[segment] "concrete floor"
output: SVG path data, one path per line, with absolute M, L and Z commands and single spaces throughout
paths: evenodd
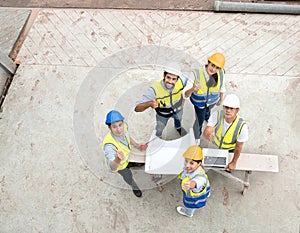
M 1 187 L 0 216 L 0 232 L 190 232 L 298 232 L 300 219 L 299 133 L 300 127 L 296 117 L 300 114 L 300 69 L 298 65 L 300 48 L 300 16 L 253 14 L 236 14 L 200 12 L 60 9 L 42 9 L 39 13 L 17 57 L 21 63 L 3 106 L 0 128 Z M 147 176 L 135 169 L 134 174 L 140 186 L 145 188 L 143 198 L 137 199 L 117 175 L 108 173 L 104 166 L 100 143 L 107 131 L 104 121 L 106 113 L 113 107 L 123 112 L 129 124 L 131 134 L 138 142 L 147 141 L 154 127 L 154 114 L 151 110 L 138 114 L 133 112 L 132 107 L 151 82 L 161 77 L 161 66 L 169 60 L 179 61 L 185 71 L 206 61 L 208 55 L 218 50 L 226 56 L 226 79 L 227 93 L 235 93 L 241 97 L 241 114 L 248 122 L 250 137 L 243 152 L 278 155 L 280 172 L 275 174 L 259 172 L 251 174 L 251 186 L 245 196 L 240 195 L 241 185 L 209 170 L 208 174 L 212 185 L 212 194 L 205 208 L 199 210 L 191 220 L 178 215 L 174 209 L 181 201 L 181 193 L 177 180 L 173 179 L 165 185 L 162 194 L 147 184 Z M 191 104 L 186 102 L 184 117 L 184 128 L 191 127 L 194 115 Z M 166 137 L 173 137 L 171 126 Z M 244 176 L 236 171 L 236 176 Z

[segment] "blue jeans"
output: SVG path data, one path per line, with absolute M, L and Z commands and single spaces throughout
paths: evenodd
M 191 216 L 193 216 L 193 215 L 195 211 L 195 209 L 193 208 L 184 207 L 185 209 L 185 213 Z
M 156 136 L 161 137 L 163 131 L 166 126 L 169 119 L 172 118 L 174 119 L 174 127 L 177 129 L 181 128 L 181 123 L 183 112 L 183 110 L 179 111 L 181 112 L 175 113 L 169 117 L 163 117 L 157 114 L 156 115 Z
M 214 105 L 209 106 L 202 109 L 201 109 L 194 105 L 195 113 L 195 121 L 193 127 L 195 139 L 199 139 L 202 134 L 202 126 L 205 119 L 207 122 L 210 116 L 211 110 L 214 106 Z

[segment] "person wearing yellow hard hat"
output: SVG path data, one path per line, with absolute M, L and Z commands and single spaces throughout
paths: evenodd
M 225 58 L 223 54 L 219 53 L 213 53 L 208 59 L 208 63 L 202 67 L 193 70 L 191 77 L 192 81 L 187 84 L 183 92 L 185 98 L 190 98 L 191 103 L 194 105 L 195 115 L 195 121 L 193 126 L 195 138 L 199 142 L 200 137 L 202 134 L 202 128 L 203 122 L 208 120 L 212 109 L 216 105 L 220 105 L 222 101 L 224 92 L 226 91 L 225 86 L 225 73 L 224 69 L 225 63 Z
M 230 172 L 231 170 L 235 170 L 238 159 L 242 150 L 243 145 L 248 139 L 248 128 L 245 121 L 243 119 L 238 113 L 240 109 L 240 101 L 237 95 L 233 94 L 226 95 L 222 104 L 223 106 L 223 110 L 219 110 L 212 113 L 212 114 L 208 120 L 207 126 L 205 127 L 203 135 L 207 140 L 212 141 L 216 148 L 225 149 L 234 154 L 232 161 L 228 164 L 226 170 Z
M 141 191 L 134 180 L 130 168 L 133 167 L 143 166 L 143 163 L 136 163 L 128 161 L 130 152 L 132 147 L 133 146 L 141 150 L 145 150 L 147 146 L 144 144 L 139 144 L 136 142 L 129 136 L 127 124 L 124 122 L 124 118 L 120 112 L 115 110 L 111 110 L 106 116 L 105 124 L 109 127 L 109 131 L 103 140 L 102 145 L 103 150 L 105 155 L 106 164 L 110 172 L 118 172 L 123 178 L 126 183 L 132 187 L 133 192 L 135 196 L 139 197 L 143 196 Z
M 183 194 L 183 201 L 184 207 L 178 206 L 176 209 L 178 213 L 184 216 L 191 217 L 194 215 L 195 209 L 201 208 L 205 206 L 207 198 L 210 194 L 210 184 L 207 175 L 202 167 L 203 153 L 201 147 L 197 145 L 193 145 L 188 148 L 183 154 L 184 159 L 184 167 L 178 176 L 181 181 L 181 187 Z
M 184 100 L 182 95 L 182 91 L 186 84 L 187 80 L 181 73 L 181 68 L 179 64 L 175 62 L 170 62 L 164 69 L 163 78 L 159 80 L 154 82 L 148 89 L 146 93 L 136 102 L 135 111 L 138 112 L 142 112 L 149 108 L 155 109 L 156 113 L 156 136 L 161 137 L 164 129 L 168 123 L 169 119 L 174 119 L 174 126 L 180 136 L 184 136 L 187 132 L 182 126 L 181 122 L 182 120 Z

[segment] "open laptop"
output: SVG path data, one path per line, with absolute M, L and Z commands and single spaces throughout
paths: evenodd
M 203 166 L 206 168 L 225 168 L 228 163 L 228 150 L 219 149 L 203 148 L 203 157 L 204 155 Z

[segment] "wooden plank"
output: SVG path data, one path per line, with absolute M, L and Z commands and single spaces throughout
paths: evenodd
M 274 155 L 256 154 L 241 153 L 236 165 L 236 170 L 244 170 L 255 171 L 274 172 L 279 172 L 278 160 L 278 156 Z M 229 161 L 231 161 L 233 157 L 233 153 L 229 153 Z

